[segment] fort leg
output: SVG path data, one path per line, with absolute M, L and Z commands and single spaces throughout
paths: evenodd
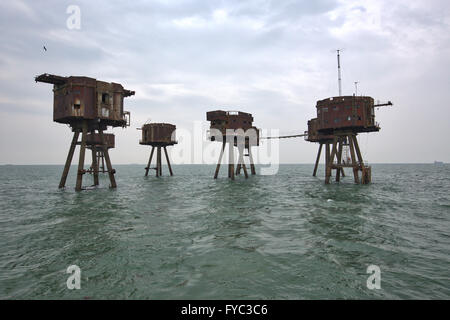
M 231 149 L 229 146 L 229 154 L 228 169 L 228 178 L 231 178 Z
M 243 161 L 242 159 L 241 161 L 241 150 L 238 146 L 238 161 L 236 167 L 236 175 L 240 175 L 242 165 Z
M 221 152 L 219 156 L 218 164 L 217 164 L 215 173 L 214 178 L 215 179 L 217 179 L 220 168 L 221 163 L 224 152 L 225 146 L 226 146 L 226 142 L 224 139 L 223 144 L 221 150 Z
M 244 158 L 244 147 L 238 147 L 238 152 L 239 154 L 238 158 L 239 174 L 240 172 L 241 166 L 244 171 L 244 173 L 246 180 L 248 177 L 248 173 L 245 165 Z
M 352 138 L 354 143 L 354 147 L 356 151 L 357 156 L 361 166 L 365 165 L 364 164 L 361 152 L 360 151 L 356 135 L 353 135 Z
M 95 161 L 97 165 L 97 172 L 100 172 L 100 159 L 99 155 L 97 151 L 95 151 L 95 160 L 97 161 Z M 92 173 L 94 169 L 93 167 L 93 163 L 92 165 Z M 94 147 L 93 149 L 95 149 Z
M 76 186 L 75 190 L 77 191 L 81 191 L 82 189 L 82 179 L 85 172 L 84 169 L 85 152 L 86 148 L 87 128 L 87 122 L 83 120 L 82 129 L 82 137 L 80 149 L 79 159 L 77 175 Z
M 242 164 L 242 165 L 244 172 L 244 173 L 246 180 L 248 178 L 248 174 L 247 169 L 245 163 Z
M 166 159 L 168 165 L 169 171 L 171 176 L 173 176 L 173 174 L 170 162 L 166 148 L 166 146 L 164 146 L 164 150 Z
M 325 146 L 325 176 L 327 172 L 327 165 L 329 161 L 330 153 L 331 153 L 330 151 L 330 147 L 329 143 L 326 143 Z
M 111 163 L 107 146 L 105 142 L 103 134 L 103 130 L 99 130 L 99 135 L 100 137 L 103 150 L 103 154 L 106 162 L 107 167 L 111 185 L 110 186 L 111 188 L 115 188 L 117 187 L 114 175 L 115 171 L 112 167 Z
M 234 144 L 235 143 L 231 142 L 229 144 L 229 169 L 228 171 L 229 175 L 229 179 L 230 177 L 233 181 L 235 179 L 234 168 Z
M 358 166 L 356 162 L 355 152 L 353 142 L 352 136 L 348 136 L 349 140 L 350 150 L 351 154 L 354 177 L 354 179 L 355 183 L 359 184 L 359 181 Z
M 91 167 L 93 172 L 94 184 L 96 186 L 100 185 L 99 184 L 98 166 L 97 161 L 97 153 L 95 150 L 95 146 L 93 146 L 92 149 L 92 165 Z
M 330 183 L 330 179 L 332 172 L 332 168 L 335 156 L 336 156 L 337 149 L 338 139 L 339 138 L 335 137 L 333 143 L 333 145 L 331 155 L 328 160 L 329 160 L 327 166 L 326 175 L 326 179 L 325 183 L 328 184 Z
M 156 167 L 155 169 L 156 173 L 156 177 L 159 177 L 159 156 L 160 158 L 159 153 L 159 147 L 156 147 Z
M 347 143 L 347 137 L 343 137 L 342 142 L 343 145 L 340 157 L 341 159 L 341 164 L 342 162 L 342 156 L 344 145 L 348 144 Z M 342 178 L 343 177 L 345 177 L 346 176 L 344 170 L 343 166 L 341 169 Z
M 364 163 L 357 139 L 356 135 L 354 135 L 353 138 L 354 144 L 358 158 L 360 164 L 360 168 L 362 172 L 361 181 L 362 184 L 365 184 L 370 183 L 368 176 L 366 172 L 366 167 Z
M 242 163 L 242 167 L 244 171 L 244 174 L 246 179 L 248 178 L 248 174 L 244 159 L 244 155 L 243 154 L 244 150 L 243 149 L 241 155 Z
M 159 147 L 159 175 L 162 176 L 162 158 L 161 147 Z
M 330 143 L 326 143 L 326 150 L 325 173 L 325 183 L 327 183 L 328 185 L 329 182 L 328 169 L 330 161 L 331 152 L 330 151 Z
M 102 173 L 105 173 L 106 172 L 105 167 L 105 162 L 103 151 L 99 151 L 99 155 L 101 156 L 102 164 Z
M 157 148 L 157 156 L 156 173 L 156 177 L 159 177 L 161 174 L 160 170 L 161 160 L 161 155 L 160 148 L 159 146 L 155 148 Z
M 341 139 L 339 151 L 338 156 L 338 163 L 341 164 L 342 164 L 342 155 L 343 151 L 344 143 L 346 139 L 347 138 L 343 137 Z M 342 166 L 339 170 L 341 173 L 342 177 L 346 177 L 345 176 L 344 168 Z
M 155 147 L 152 147 L 152 148 L 149 159 L 147 167 L 145 169 L 146 171 L 145 176 L 148 176 L 148 173 L 150 168 L 153 155 Z
M 64 188 L 72 160 L 77 143 L 80 131 L 78 130 L 80 129 L 75 129 L 74 135 L 73 138 L 65 164 L 59 185 L 59 188 Z
M 249 145 L 248 151 L 250 163 L 251 173 L 252 175 L 256 175 L 255 164 L 254 166 L 253 157 L 251 152 L 251 148 Z
M 313 174 L 314 178 L 316 175 L 318 166 L 321 154 L 321 152 L 323 144 L 321 142 L 320 144 L 316 160 L 314 169 Z
M 241 164 L 239 161 L 236 166 L 236 175 L 240 175 L 241 168 Z
M 96 156 L 97 164 L 97 171 L 100 172 L 100 160 L 101 162 L 100 156 L 98 151 L 96 151 L 95 156 Z
M 92 167 L 91 165 L 93 176 L 94 182 L 94 186 L 98 186 L 99 184 L 98 165 L 98 153 L 96 149 L 95 145 L 92 145 Z M 94 135 L 96 131 L 92 130 L 90 135 Z
M 343 169 L 340 167 L 341 163 L 342 149 L 343 147 L 342 142 L 342 138 L 339 138 L 338 143 L 338 149 L 336 159 L 337 157 L 337 164 L 338 166 L 336 174 L 336 182 L 340 182 L 341 169 Z

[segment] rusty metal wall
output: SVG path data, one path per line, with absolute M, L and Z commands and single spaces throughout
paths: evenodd
M 308 128 L 307 135 L 305 138 L 306 141 L 313 142 L 321 142 L 325 141 L 332 140 L 334 136 L 330 134 L 323 134 L 318 131 L 319 127 L 319 120 L 316 118 L 314 118 L 308 121 Z
M 135 92 L 124 89 L 121 84 L 98 81 L 94 78 L 73 76 L 68 77 L 64 77 L 47 74 L 42 74 L 34 79 L 39 82 L 52 83 L 54 86 L 54 113 L 53 117 L 55 122 L 71 124 L 81 120 L 95 120 L 100 119 L 102 124 L 115 127 L 127 125 L 127 121 L 123 107 L 123 98 L 133 95 Z
M 217 110 L 215 111 L 207 112 L 207 121 L 211 121 L 210 128 L 213 129 L 217 129 L 225 134 L 227 129 L 234 129 L 232 130 L 240 129 L 247 130 L 252 128 L 253 116 L 249 113 Z
M 97 146 L 101 146 L 101 141 L 100 136 L 97 132 L 93 134 L 91 133 L 87 135 L 87 137 L 86 144 L 90 146 L 94 145 Z M 107 148 L 110 149 L 115 147 L 115 135 L 113 134 L 108 134 L 104 133 L 103 135 Z
M 142 126 L 142 138 L 140 144 L 152 145 L 155 144 L 166 144 L 168 145 L 176 143 L 175 137 L 172 137 L 173 132 L 176 130 L 176 126 L 171 124 L 163 123 L 152 123 L 150 124 L 146 124 Z
M 250 139 L 250 136 L 245 136 L 245 148 L 248 148 L 254 146 L 259 146 L 260 144 L 260 129 L 256 128 L 257 127 L 253 127 L 249 129 L 253 129 L 256 136 L 257 137 L 252 137 L 252 139 Z M 238 142 L 238 138 L 236 136 L 234 139 L 234 146 L 238 146 Z M 252 132 L 248 130 L 246 130 L 246 135 L 250 133 L 251 135 L 252 133 Z M 242 142 L 242 140 L 239 141 L 241 144 Z M 210 140 L 214 141 L 213 139 Z
M 318 128 L 316 129 L 320 132 L 330 132 L 334 130 L 345 129 L 350 129 L 356 132 L 363 132 L 378 131 L 379 127 L 376 126 L 374 112 L 374 100 L 370 97 L 365 97 L 345 96 L 343 97 L 334 97 L 318 101 L 316 106 L 317 110 Z

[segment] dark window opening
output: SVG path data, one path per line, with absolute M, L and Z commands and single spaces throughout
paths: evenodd
M 109 103 L 109 94 L 107 93 L 103 93 L 102 96 L 102 103 Z

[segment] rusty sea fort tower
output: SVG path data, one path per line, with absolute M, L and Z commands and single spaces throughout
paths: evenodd
M 79 191 L 83 189 L 82 184 L 83 175 L 88 171 L 84 169 L 85 154 L 87 145 L 92 151 L 92 168 L 94 179 L 94 186 L 98 185 L 98 158 L 94 151 L 100 149 L 106 163 L 111 188 L 116 188 L 115 171 L 112 166 L 108 151 L 108 147 L 104 132 L 109 127 L 127 127 L 130 123 L 130 113 L 124 110 L 124 98 L 134 95 L 134 91 L 124 89 L 121 84 L 104 82 L 89 77 L 77 76 L 64 77 L 50 74 L 43 74 L 34 78 L 36 82 L 53 84 L 53 121 L 69 125 L 74 133 L 58 188 L 64 188 L 76 146 L 80 145 L 80 150 L 75 190 Z M 78 140 L 81 133 L 81 141 Z

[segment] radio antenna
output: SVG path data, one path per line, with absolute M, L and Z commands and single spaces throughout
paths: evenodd
M 340 57 L 340 53 L 342 50 L 343 49 L 338 49 L 337 52 L 338 71 L 338 80 L 339 92 L 339 96 L 342 96 L 342 85 L 341 72 Z

